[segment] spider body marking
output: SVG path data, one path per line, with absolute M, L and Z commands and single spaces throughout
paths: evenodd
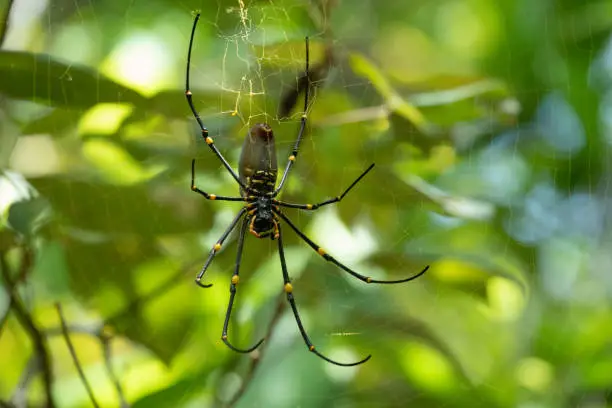
M 246 136 L 243 144 L 239 161 L 239 179 L 246 185 L 246 190 L 241 187 L 240 194 L 247 199 L 247 219 L 249 223 L 249 232 L 258 238 L 270 237 L 272 239 L 278 238 L 278 218 L 272 211 L 274 192 L 278 171 L 274 135 L 271 127 L 264 123 L 259 123 L 252 126 Z
M 229 290 L 230 294 L 221 339 L 232 350 L 242 353 L 249 353 L 261 345 L 264 339 L 259 340 L 255 345 L 246 349 L 239 348 L 231 344 L 228 339 L 228 328 L 238 284 L 241 260 L 247 230 L 258 238 L 269 237 L 277 242 L 283 281 L 283 289 L 303 340 L 309 351 L 331 364 L 348 367 L 364 363 L 370 359 L 370 355 L 358 361 L 350 363 L 341 363 L 326 357 L 315 348 L 302 323 L 294 296 L 294 287 L 289 276 L 284 251 L 281 221 L 288 226 L 309 246 L 326 261 L 365 283 L 384 284 L 398 284 L 416 279 L 428 270 L 429 265 L 415 275 L 400 280 L 379 280 L 360 274 L 338 261 L 308 237 L 281 211 L 281 207 L 313 211 L 324 206 L 340 202 L 356 184 L 364 178 L 373 168 L 373 163 L 344 190 L 342 194 L 315 204 L 305 204 L 291 203 L 275 199 L 281 191 L 296 160 L 300 143 L 306 126 L 310 85 L 309 62 L 309 42 L 306 36 L 306 67 L 304 77 L 308 83 L 304 86 L 304 105 L 297 137 L 279 183 L 275 186 L 278 174 L 274 135 L 270 126 L 262 123 L 253 125 L 244 140 L 237 174 L 215 145 L 193 103 L 193 95 L 190 89 L 190 71 L 191 57 L 194 35 L 200 14 L 196 14 L 190 38 L 187 61 L 185 95 L 190 109 L 200 128 L 202 136 L 213 153 L 239 186 L 240 196 L 219 196 L 205 192 L 195 185 L 195 159 L 191 164 L 191 190 L 199 194 L 208 200 L 243 202 L 244 204 L 230 224 L 210 250 L 208 257 L 196 278 L 196 283 L 202 287 L 207 288 L 213 285 L 202 283 L 202 278 L 217 254 L 232 231 L 240 224 L 234 273 L 231 278 Z

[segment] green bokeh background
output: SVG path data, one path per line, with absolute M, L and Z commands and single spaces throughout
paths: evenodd
M 111 337 L 110 360 L 128 403 L 135 407 L 205 407 L 226 405 L 246 380 L 248 387 L 235 407 L 612 407 L 612 254 L 610 220 L 612 46 L 612 1 L 535 0 L 287 1 L 54 0 L 34 2 L 0 0 L 0 15 L 13 4 L 0 56 L 0 251 L 12 278 L 20 278 L 15 290 L 47 340 L 53 367 L 53 395 L 59 407 L 92 406 L 61 336 L 54 302 L 62 303 L 80 361 L 102 407 L 120 405 L 97 334 L 101 327 Z M 377 167 L 338 205 L 312 213 L 288 209 L 285 214 L 340 261 L 378 279 L 401 279 L 431 265 L 429 273 L 407 285 L 364 285 L 320 258 L 285 226 L 286 257 L 304 324 L 318 349 L 336 360 L 351 361 L 371 353 L 372 360 L 356 369 L 330 366 L 307 351 L 288 307 L 273 319 L 283 286 L 275 242 L 248 237 L 229 337 L 244 348 L 273 328 L 262 354 L 234 354 L 219 340 L 235 256 L 235 236 L 231 237 L 206 274 L 212 289 L 200 289 L 192 282 L 211 248 L 241 204 L 206 201 L 189 190 L 191 158 L 196 158 L 198 187 L 220 195 L 235 195 L 238 188 L 202 140 L 184 97 L 186 54 L 195 9 L 203 13 L 195 38 L 192 73 L 193 99 L 220 151 L 236 167 L 244 134 L 252 124 L 265 121 L 274 127 L 281 167 L 297 133 L 301 111 L 294 109 L 288 118 L 279 118 L 278 106 L 284 92 L 295 86 L 304 66 L 304 36 L 311 36 L 311 65 L 323 64 L 326 48 L 334 54 L 334 64 L 321 78 L 309 109 L 309 123 L 298 160 L 281 198 L 294 202 L 317 202 L 338 194 L 373 161 Z M 8 285 L 4 281 L 0 295 L 0 401 L 11 401 L 33 352 L 29 336 L 9 308 Z M 44 404 L 42 383 L 38 375 L 25 393 L 30 407 Z

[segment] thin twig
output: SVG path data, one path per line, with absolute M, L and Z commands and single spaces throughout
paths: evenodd
M 11 400 L 12 405 L 19 408 L 23 407 L 27 407 L 27 393 L 29 386 L 31 382 L 35 376 L 40 371 L 40 367 L 38 363 L 38 359 L 34 354 L 28 361 L 19 381 L 19 382 L 14 391 Z
M 118 396 L 120 400 L 120 408 L 127 408 L 130 406 L 127 401 L 123 392 L 121 384 L 112 367 L 111 350 L 111 337 L 102 333 L 100 337 L 100 340 L 102 344 L 103 352 L 104 359 L 107 372 L 113 383 L 115 387 Z
M 6 35 L 8 31 L 9 23 L 10 12 L 11 12 L 14 1 L 12 0 L 8 0 L 8 4 L 6 8 L 6 10 L 2 19 L 3 23 L 3 24 L 0 28 L 0 48 L 1 48 L 4 42 Z
M 18 283 L 23 282 L 27 279 L 27 274 L 31 271 L 33 262 L 33 253 L 31 249 L 27 246 L 22 246 L 22 257 L 19 271 L 18 271 L 15 282 L 11 278 L 7 285 L 7 292 L 11 292 L 14 291 Z M 0 336 L 8 318 L 13 305 L 12 299 L 9 295 L 9 299 L 4 313 L 0 317 Z
M 47 408 L 53 408 L 56 406 L 53 398 L 52 391 L 53 376 L 52 373 L 52 363 L 49 355 L 45 338 L 41 332 L 34 323 L 33 319 L 15 292 L 15 286 L 10 275 L 4 253 L 0 252 L 0 269 L 7 288 L 11 303 L 11 309 L 22 326 L 29 336 L 33 344 L 37 357 L 39 363 L 42 370 L 44 390 Z
M 256 353 L 258 353 L 252 359 L 248 370 L 244 377 L 240 387 L 229 402 L 226 407 L 231 408 L 237 403 L 247 390 L 254 377 L 254 375 L 262 359 L 264 352 L 267 347 L 268 341 L 266 341 Z M 279 296 L 279 300 L 274 314 L 269 324 L 264 338 L 268 340 L 279 321 L 285 306 L 285 292 L 283 291 Z
M 121 408 L 127 408 L 130 406 L 125 397 L 121 384 L 112 367 L 112 359 L 111 344 L 112 336 L 106 333 L 105 332 L 104 325 L 99 324 L 94 326 L 66 324 L 66 329 L 68 333 L 76 333 L 88 335 L 94 337 L 99 340 L 102 348 L 103 356 L 107 372 L 117 392 Z M 44 330 L 44 334 L 49 337 L 64 335 L 64 327 L 52 327 Z
M 62 308 L 60 303 L 59 302 L 55 304 L 55 306 L 59 317 L 62 330 L 63 336 L 67 345 L 71 355 L 76 368 L 92 403 L 94 407 L 98 408 L 99 405 L 96 400 L 92 389 L 86 378 L 83 370 L 80 364 L 73 344 L 70 338 L 67 325 L 62 312 Z
M 10 297 L 7 303 L 5 311 L 0 316 L 0 334 L 1 336 L 4 327 L 8 319 L 9 314 L 12 307 L 12 301 Z M 11 288 L 7 288 L 7 291 L 12 290 Z

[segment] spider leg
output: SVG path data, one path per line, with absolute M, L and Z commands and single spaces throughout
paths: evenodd
M 236 173 L 214 144 L 213 138 L 209 137 L 207 128 L 204 125 L 199 114 L 194 105 L 192 99 L 192 93 L 190 89 L 190 73 L 191 55 L 194 36 L 197 24 L 201 14 L 198 13 L 195 18 L 190 38 L 187 60 L 186 77 L 185 95 L 189 106 L 201 130 L 201 133 L 207 144 L 231 175 L 242 188 L 245 192 L 247 189 L 243 182 L 242 183 Z
M 323 206 L 341 201 L 354 186 L 375 166 L 373 162 L 342 194 L 331 199 L 326 200 L 317 204 L 299 204 L 289 203 L 277 200 L 273 200 L 273 204 L 285 207 L 302 209 L 305 210 L 315 210 Z
M 278 186 L 271 195 L 275 197 L 282 188 L 285 182 L 297 156 L 299 147 L 305 128 L 307 120 L 307 112 L 309 95 L 310 85 L 309 62 L 309 39 L 307 36 L 305 39 L 306 53 L 305 66 L 305 77 L 308 82 L 305 87 L 304 106 L 299 132 L 291 154 L 288 159 L 288 163 L 287 164 L 280 182 Z
M 278 241 L 279 254 L 283 276 L 284 282 L 284 290 L 286 294 L 288 302 L 289 302 L 301 335 L 309 350 L 324 360 L 335 365 L 348 367 L 363 364 L 371 358 L 371 354 L 365 358 L 357 362 L 351 363 L 343 363 L 337 362 L 329 358 L 318 352 L 304 329 L 293 295 L 293 287 L 290 281 L 287 269 L 282 241 L 282 234 L 280 226 L 278 224 L 278 230 L 279 234 Z
M 209 200 L 230 201 L 246 201 L 246 199 L 242 197 L 237 197 L 219 196 L 214 194 L 210 194 L 199 189 L 195 184 L 195 159 L 193 159 L 191 165 L 191 187 L 190 185 L 191 190 L 195 192 L 200 194 Z
M 243 219 L 238 242 L 238 247 L 234 273 L 231 279 L 230 290 L 230 297 L 228 306 L 223 327 L 222 340 L 228 347 L 234 351 L 242 353 L 248 353 L 254 350 L 260 346 L 264 340 L 263 338 L 250 348 L 246 349 L 241 349 L 234 346 L 229 342 L 227 333 L 234 300 L 237 290 L 236 288 L 239 282 L 239 271 L 245 236 L 248 224 L 248 218 Z
M 246 212 L 246 208 L 244 206 L 236 216 L 233 220 L 229 226 L 222 235 L 212 248 L 206 261 L 202 269 L 196 278 L 195 283 L 202 287 L 207 288 L 212 287 L 212 284 L 205 284 L 201 283 L 201 279 L 211 263 L 213 259 L 217 253 L 221 248 L 224 242 L 235 227 L 240 219 Z
M 407 282 L 415 279 L 421 276 L 429 269 L 429 265 L 417 274 L 407 278 L 398 280 L 376 280 L 358 273 L 349 268 L 338 261 L 330 255 L 326 253 L 326 251 L 315 243 L 303 233 L 281 212 L 277 210 L 272 210 L 289 225 L 301 239 L 305 241 L 308 245 L 327 261 L 332 263 L 356 278 L 366 283 L 389 284 L 394 284 Z

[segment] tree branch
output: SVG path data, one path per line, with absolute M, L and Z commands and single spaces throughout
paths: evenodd
M 261 361 L 267 347 L 268 341 L 266 341 L 261 347 L 260 349 L 253 352 L 253 356 L 248 370 L 244 377 L 240 387 L 234 395 L 227 405 L 227 408 L 233 408 L 236 404 L 245 393 L 252 381 L 255 373 Z M 274 314 L 269 324 L 264 338 L 269 339 L 281 316 L 285 306 L 285 292 L 283 291 L 279 296 L 279 300 Z
M 2 19 L 3 23 L 3 24 L 0 28 L 0 48 L 1 48 L 4 42 L 6 35 L 8 31 L 10 14 L 14 1 L 12 0 L 8 0 L 8 6 L 7 4 L 6 10 Z
M 111 341 L 112 337 L 102 332 L 99 337 L 102 345 L 103 350 L 103 354 L 106 370 L 114 385 L 118 396 L 120 401 L 120 408 L 127 408 L 130 406 L 125 398 L 121 384 L 118 378 L 114 372 L 112 365 L 111 352 Z
M 15 292 L 15 285 L 11 278 L 5 256 L 5 253 L 0 252 L 0 268 L 9 296 L 11 305 L 11 309 L 22 326 L 32 341 L 43 376 L 43 385 L 47 408 L 54 408 L 56 405 L 53 398 L 52 391 L 53 376 L 52 375 L 52 363 L 49 355 L 45 338 L 41 332 L 36 326 L 31 316 L 21 300 Z M 26 253 L 29 252 L 26 248 Z

